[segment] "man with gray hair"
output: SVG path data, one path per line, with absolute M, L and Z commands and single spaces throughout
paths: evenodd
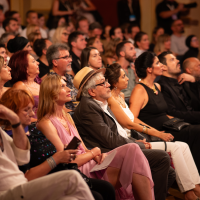
M 103 153 L 110 151 L 116 148 L 129 143 L 137 143 L 140 147 L 147 159 L 149 163 L 151 170 L 154 183 L 155 200 L 164 200 L 166 197 L 167 191 L 173 182 L 175 178 L 175 174 L 172 168 L 170 168 L 170 161 L 169 157 L 167 153 L 161 150 L 152 150 L 150 144 L 145 142 L 137 141 L 133 138 L 128 138 L 125 131 L 116 120 L 114 115 L 108 106 L 107 100 L 111 95 L 110 84 L 105 80 L 104 75 L 106 69 L 102 68 L 96 71 L 95 71 L 88 67 L 84 67 L 75 75 L 73 83 L 75 87 L 79 90 L 77 94 L 77 99 L 80 103 L 75 110 L 73 117 L 74 121 L 84 143 L 89 148 L 99 147 Z M 130 157 L 131 160 L 131 154 Z
M 69 51 L 67 45 L 61 43 L 57 43 L 50 46 L 47 51 L 46 56 L 49 66 L 50 70 L 50 74 L 55 73 L 66 78 L 67 84 L 67 88 L 68 86 L 71 90 L 71 94 L 72 100 L 73 101 L 66 103 L 66 107 L 71 110 L 74 110 L 75 106 L 73 102 L 76 102 L 76 97 L 77 91 L 73 84 L 73 79 L 72 75 L 68 74 L 72 69 L 71 67 L 72 59 L 71 54 L 70 56 Z

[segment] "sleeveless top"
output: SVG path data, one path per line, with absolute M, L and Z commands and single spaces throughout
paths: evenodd
M 123 110 L 130 119 L 133 123 L 134 121 L 134 116 L 132 112 L 130 110 L 127 104 L 126 105 L 126 101 L 125 103 L 126 107 L 125 108 L 121 105 L 120 105 Z M 127 133 L 128 137 L 132 136 L 131 135 L 131 131 L 129 129 L 125 128 L 124 129 Z
M 155 87 L 158 92 L 158 95 L 154 94 L 154 91 L 144 84 L 142 83 L 138 83 L 140 84 L 144 87 L 148 95 L 149 100 L 148 101 L 144 108 L 141 109 L 138 117 L 140 120 L 149 125 L 160 131 L 163 130 L 163 126 L 162 128 L 163 123 L 169 120 L 166 113 L 167 109 L 167 105 L 164 99 L 162 94 L 155 84 Z

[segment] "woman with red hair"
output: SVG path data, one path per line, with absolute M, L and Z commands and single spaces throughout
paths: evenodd
M 33 95 L 35 103 L 34 108 L 35 115 L 34 118 L 37 118 L 36 115 L 38 104 L 39 94 L 40 86 L 38 83 L 36 78 L 39 73 L 39 68 L 38 64 L 40 64 L 30 55 L 28 51 L 19 51 L 15 53 L 14 53 L 9 62 L 9 65 L 11 69 L 11 73 L 12 77 L 11 83 L 14 84 L 13 87 L 19 89 L 28 90 Z

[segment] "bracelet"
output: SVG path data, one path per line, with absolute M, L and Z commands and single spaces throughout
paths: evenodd
M 51 170 L 55 168 L 57 166 L 55 161 L 53 157 L 52 156 L 50 157 L 46 160 L 48 163 L 51 169 Z
M 146 126 L 143 126 L 142 134 L 143 133 L 147 132 L 146 131 Z
M 90 151 L 94 157 L 95 157 L 94 153 L 91 151 Z
M 12 128 L 17 128 L 21 123 L 20 121 L 19 123 L 11 125 Z

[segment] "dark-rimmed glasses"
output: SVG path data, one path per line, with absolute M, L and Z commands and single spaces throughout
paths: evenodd
M 68 56 L 64 56 L 59 58 L 55 58 L 55 60 L 58 59 L 66 59 L 64 60 L 72 59 L 72 56 L 70 55 Z
M 107 78 L 104 82 L 94 85 L 97 86 L 105 86 L 106 87 L 107 82 L 108 84 L 108 80 Z

